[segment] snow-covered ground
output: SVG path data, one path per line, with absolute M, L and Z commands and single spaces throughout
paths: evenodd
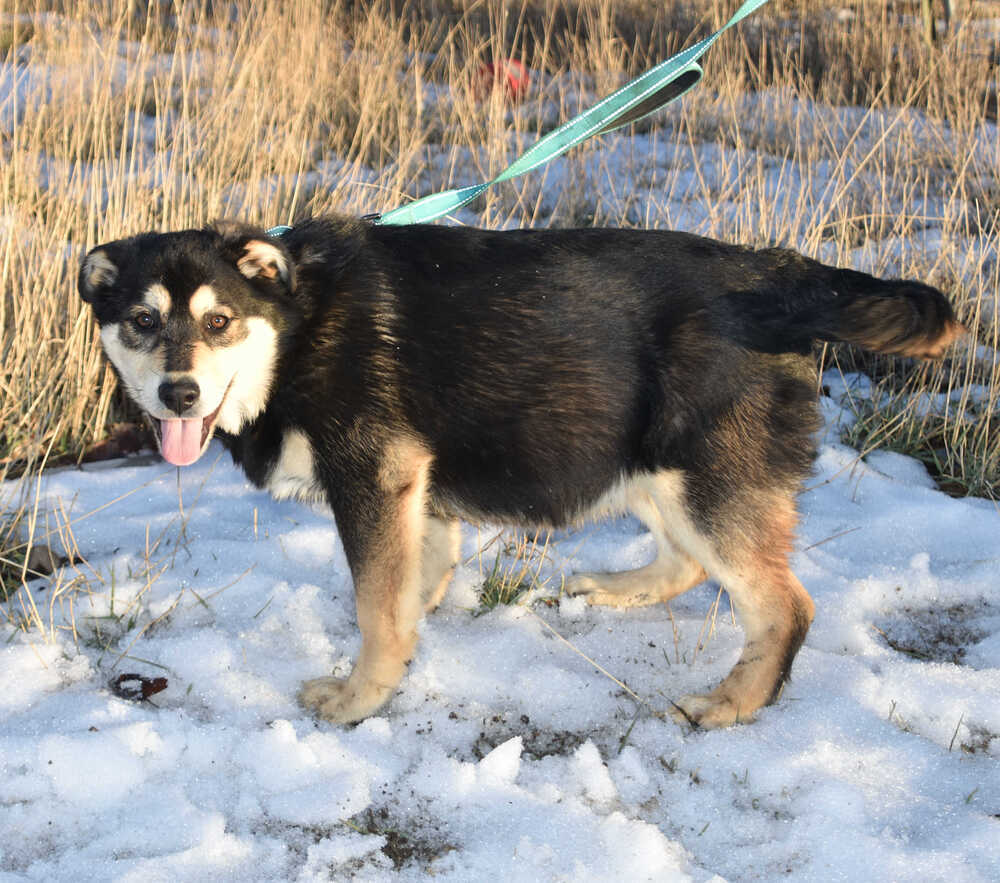
M 46 507 L 72 518 L 87 587 L 51 600 L 53 579 L 33 582 L 32 597 L 53 638 L 0 626 L 0 880 L 301 880 L 405 878 L 543 880 L 992 880 L 1000 878 L 1000 513 L 993 503 L 941 494 L 916 460 L 881 452 L 861 461 L 828 430 L 811 483 L 801 498 L 802 524 L 793 566 L 818 603 L 816 619 L 783 696 L 752 724 L 715 732 L 688 732 L 660 716 L 672 696 L 703 689 L 729 671 L 743 642 L 724 595 L 712 622 L 717 586 L 707 584 L 666 606 L 617 612 L 558 597 L 559 574 L 581 569 L 635 567 L 652 556 L 652 541 L 635 520 L 621 519 L 553 536 L 537 588 L 517 604 L 482 612 L 477 591 L 500 543 L 477 555 L 492 533 L 466 527 L 464 563 L 442 608 L 423 623 L 418 653 L 399 691 L 380 714 L 351 729 L 318 723 L 294 704 L 298 682 L 331 671 L 345 675 L 359 646 L 349 574 L 332 521 L 322 510 L 273 501 L 250 486 L 220 448 L 181 473 L 162 464 L 48 474 L 42 487 Z M 145 701 L 120 698 L 109 685 L 125 672 L 166 679 L 168 687 Z M 821 400 L 830 425 L 842 415 L 835 398 Z M 641 706 L 595 663 L 643 698 Z M 838 375 L 827 376 L 834 397 L 845 389 Z

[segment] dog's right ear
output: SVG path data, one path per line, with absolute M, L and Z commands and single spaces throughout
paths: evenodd
M 111 288 L 119 277 L 123 255 L 118 241 L 96 247 L 87 254 L 81 263 L 78 279 L 78 290 L 83 301 L 92 304 Z

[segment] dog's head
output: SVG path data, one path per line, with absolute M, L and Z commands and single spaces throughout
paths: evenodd
M 154 426 L 164 459 L 176 465 L 190 465 L 203 454 L 216 428 L 235 434 L 264 409 L 268 400 L 277 361 L 280 336 L 294 318 L 292 261 L 282 243 L 256 228 L 225 221 L 205 229 L 163 234 L 150 233 L 101 245 L 88 252 L 82 263 L 77 286 L 83 300 L 92 305 L 99 324 L 103 347 L 129 395 L 145 411 Z

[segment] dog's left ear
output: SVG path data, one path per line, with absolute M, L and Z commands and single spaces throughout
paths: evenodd
M 242 254 L 237 260 L 237 267 L 244 276 L 251 279 L 259 277 L 272 281 L 278 281 L 290 288 L 291 280 L 291 268 L 287 256 L 284 251 L 269 240 L 251 239 L 242 245 Z
M 243 276 L 249 279 L 278 285 L 288 290 L 292 290 L 294 281 L 291 257 L 278 238 L 268 236 L 265 232 L 257 228 L 231 221 L 219 221 L 212 225 L 212 229 L 221 236 L 225 253 Z

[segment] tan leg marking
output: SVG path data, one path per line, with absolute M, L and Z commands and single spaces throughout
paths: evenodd
M 345 680 L 327 677 L 306 681 L 299 694 L 300 702 L 323 719 L 338 723 L 358 721 L 370 715 L 388 700 L 400 682 L 414 650 L 417 638 L 416 627 L 423 610 L 421 599 L 421 548 L 426 518 L 426 493 L 431 456 L 418 445 L 408 442 L 397 445 L 389 454 L 379 476 L 383 508 L 377 528 L 368 539 L 362 560 L 354 568 L 357 615 L 362 637 L 362 648 L 350 676 Z
M 623 587 L 619 594 L 602 585 L 598 588 L 612 604 L 621 595 L 634 603 L 629 582 L 650 576 L 659 581 L 656 593 L 662 597 L 685 590 L 687 583 L 703 579 L 697 561 L 728 590 L 745 632 L 745 644 L 739 661 L 719 686 L 708 694 L 687 696 L 677 700 L 674 716 L 678 721 L 708 727 L 722 727 L 751 718 L 763 706 L 775 698 L 812 619 L 814 604 L 787 566 L 796 518 L 793 498 L 778 491 L 768 496 L 747 497 L 733 503 L 731 513 L 717 512 L 712 536 L 694 523 L 686 503 L 682 472 L 674 471 L 634 478 L 628 496 L 641 501 L 640 492 L 644 492 L 654 508 L 629 505 L 646 523 L 666 537 L 681 551 L 680 562 L 670 558 L 623 576 L 612 589 Z M 637 585 L 640 601 L 645 597 Z
M 585 595 L 589 604 L 621 607 L 642 606 L 668 601 L 707 579 L 704 568 L 690 556 L 680 551 L 670 540 L 663 516 L 649 491 L 640 487 L 630 486 L 625 489 L 625 507 L 641 521 L 653 535 L 657 549 L 657 556 L 652 563 L 634 570 L 615 573 L 584 573 L 574 574 L 566 580 L 565 589 L 569 595 Z
M 732 599 L 745 633 L 745 644 L 739 660 L 721 684 L 708 694 L 682 696 L 673 715 L 678 722 L 694 723 L 703 727 L 723 727 L 751 719 L 758 710 L 776 698 L 815 613 L 813 601 L 788 567 L 796 518 L 794 502 L 789 496 L 770 500 L 770 508 L 761 501 L 741 514 L 756 521 L 755 529 L 744 531 L 734 525 L 723 539 L 695 538 L 697 545 L 712 543 L 703 553 L 711 574 L 720 580 Z
M 427 517 L 423 544 L 421 586 L 422 599 L 425 612 L 430 612 L 437 608 L 443 599 L 450 583 L 460 556 L 461 534 L 458 521 L 454 519 L 443 519 L 437 516 L 431 515 Z

